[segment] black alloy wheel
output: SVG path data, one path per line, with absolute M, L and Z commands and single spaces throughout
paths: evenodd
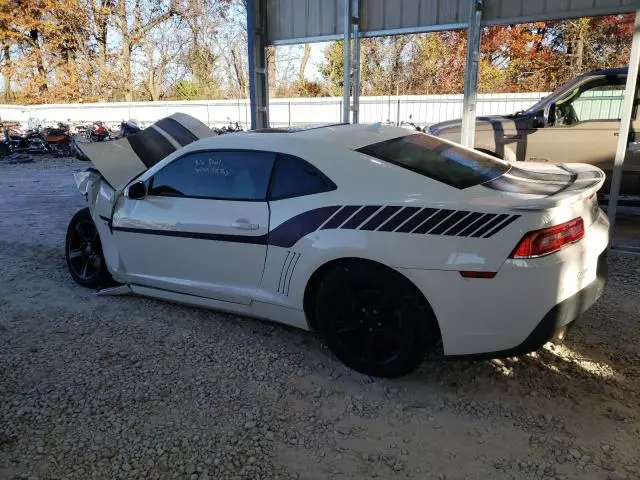
M 355 263 L 347 266 L 341 266 L 326 275 L 319 288 L 316 309 L 318 324 L 330 349 L 344 363 L 355 370 L 368 375 L 386 377 L 398 377 L 409 373 L 419 366 L 428 350 L 437 344 L 439 337 L 439 330 L 430 308 L 424 299 L 406 279 L 399 274 L 376 265 Z
M 85 208 L 74 215 L 68 227 L 65 247 L 67 264 L 72 278 L 80 285 L 91 288 L 97 288 L 112 285 L 113 281 L 106 267 L 100 237 L 95 224 L 92 219 L 88 208 Z

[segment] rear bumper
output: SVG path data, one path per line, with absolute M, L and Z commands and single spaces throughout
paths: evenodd
M 439 324 L 445 356 L 486 358 L 519 354 L 537 349 L 553 336 L 554 331 L 571 323 L 598 298 L 602 291 L 606 264 L 604 258 L 609 239 L 609 224 L 603 212 L 599 212 L 597 219 L 588 227 L 582 240 L 553 254 L 538 258 L 526 259 L 507 259 L 493 279 L 463 278 L 458 271 L 401 270 L 424 294 L 431 305 Z
M 512 348 L 498 351 L 475 354 L 446 356 L 447 359 L 471 359 L 476 360 L 511 357 L 522 355 L 538 350 L 547 342 L 564 334 L 580 316 L 590 308 L 601 296 L 603 292 L 608 272 L 607 261 L 607 251 L 599 255 L 596 278 L 591 284 L 556 305 L 547 313 L 536 327 L 522 343 Z

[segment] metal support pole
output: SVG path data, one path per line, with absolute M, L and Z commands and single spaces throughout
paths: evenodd
M 352 20 L 353 30 L 353 58 L 352 62 L 353 76 L 353 99 L 352 108 L 353 124 L 359 124 L 360 90 L 360 73 L 361 69 L 360 60 L 360 31 L 359 27 L 360 9 L 360 4 L 359 0 L 353 0 L 353 16 Z
M 630 144 L 630 135 L 632 118 L 638 83 L 638 78 L 640 71 L 640 9 L 636 13 L 634 34 L 629 65 L 625 92 L 621 112 L 621 123 L 612 177 L 609 195 L 609 200 L 607 213 L 610 221 L 610 232 L 613 236 L 619 194 L 623 172 L 623 166 Z M 635 142 L 633 146 L 639 146 Z
M 483 5 L 483 0 L 470 0 L 470 15 L 467 38 L 467 53 L 464 84 L 465 84 L 463 103 L 463 111 L 461 135 L 461 143 L 470 148 L 474 148 L 475 132 L 478 77 L 481 31 L 481 24 Z
M 268 108 L 269 103 L 268 94 L 268 75 L 266 49 L 266 0 L 247 0 L 247 24 L 250 102 L 251 118 L 251 129 L 269 127 Z
M 343 53 L 343 110 L 342 119 L 343 123 L 350 123 L 351 85 L 351 37 L 352 17 L 351 0 L 344 0 L 344 30 Z

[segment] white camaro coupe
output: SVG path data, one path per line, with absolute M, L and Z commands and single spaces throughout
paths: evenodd
M 135 294 L 248 315 L 320 332 L 333 353 L 349 367 L 369 375 L 395 377 L 410 373 L 434 349 L 449 357 L 489 358 L 518 355 L 536 350 L 566 328 L 600 297 L 604 283 L 609 224 L 595 197 L 605 178 L 602 171 L 592 166 L 525 163 L 511 164 L 428 135 L 383 125 L 336 125 L 289 131 L 275 129 L 200 139 L 205 127 L 187 116 L 163 119 L 141 134 L 121 140 L 116 153 L 93 153 L 94 168 L 75 176 L 90 205 L 76 214 L 69 225 L 66 244 L 67 265 L 75 281 L 84 286 L 101 289 L 102 294 Z

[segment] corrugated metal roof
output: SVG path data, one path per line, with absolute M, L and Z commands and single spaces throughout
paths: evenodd
M 469 16 L 470 0 L 361 0 L 361 31 L 364 36 L 404 33 L 460 28 L 464 28 Z M 343 35 L 344 12 L 344 0 L 266 0 L 267 6 L 268 42 L 273 44 L 339 39 Z M 483 20 L 486 24 L 512 23 L 631 12 L 640 8 L 640 0 L 485 0 Z

